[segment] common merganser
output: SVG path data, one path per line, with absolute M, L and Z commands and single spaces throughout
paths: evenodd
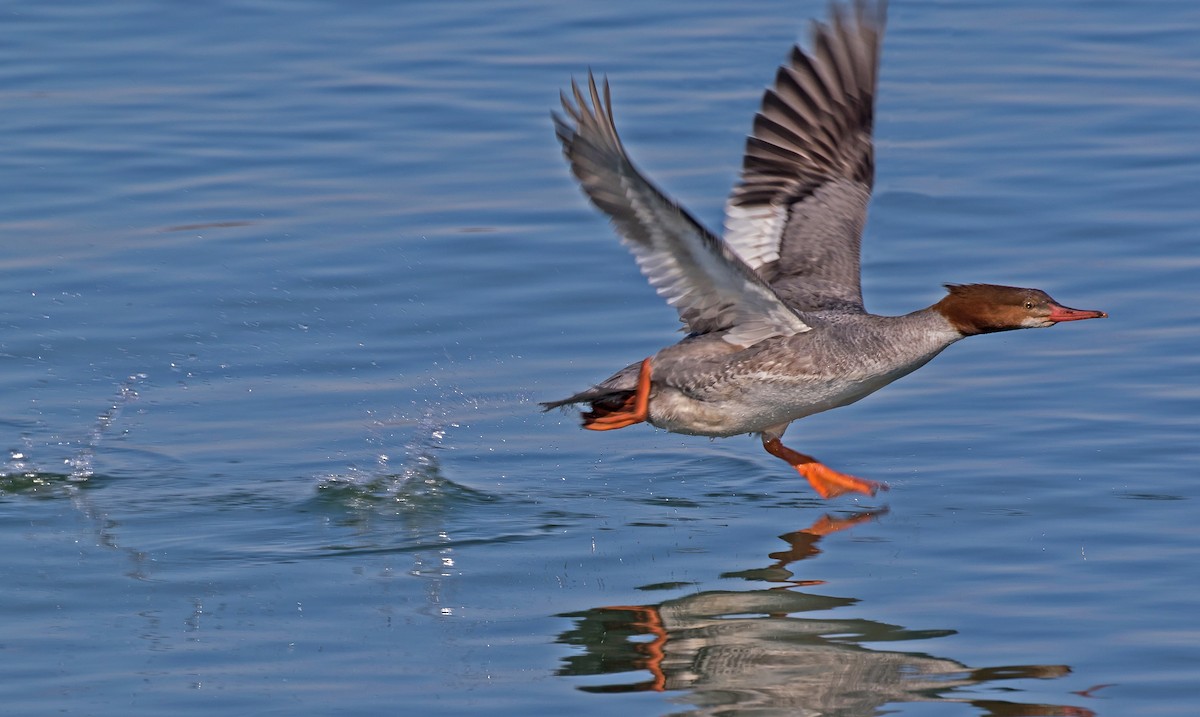
M 600 89 L 589 71 L 586 93 L 572 80 L 570 95 L 560 94 L 565 116 L 553 112 L 556 132 L 572 170 L 590 200 L 609 217 L 652 286 L 677 310 L 688 336 L 593 387 L 561 400 L 542 403 L 545 410 L 580 402 L 591 406 L 581 417 L 587 430 L 613 430 L 644 422 L 676 433 L 720 437 L 757 432 L 767 452 L 790 463 L 824 499 L 854 491 L 872 496 L 887 484 L 843 474 L 783 445 L 780 438 L 793 420 L 855 402 L 922 366 L 948 346 L 967 336 L 1108 316 L 1105 312 L 1066 308 L 1041 290 L 984 284 L 946 284 L 948 294 L 932 306 L 901 316 L 878 316 L 864 310 L 860 284 L 860 243 L 874 176 L 872 129 L 878 66 L 885 19 L 885 3 L 858 0 L 851 14 L 834 4 L 829 25 L 813 22 L 811 53 L 796 45 L 765 95 L 749 136 L 740 178 L 727 202 L 723 240 L 707 229 L 639 172 L 627 155 L 615 128 L 607 79 Z

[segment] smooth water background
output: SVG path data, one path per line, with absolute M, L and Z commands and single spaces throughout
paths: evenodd
M 1184 2 L 895 1 L 891 9 L 878 106 L 878 181 L 863 256 L 868 308 L 898 314 L 936 301 L 946 280 L 1040 286 L 1068 305 L 1109 310 L 1110 320 L 970 339 L 876 397 L 794 425 L 788 443 L 841 469 L 892 484 L 878 499 L 823 502 L 751 437 L 712 442 L 637 427 L 600 436 L 579 430 L 572 414 L 540 414 L 536 404 L 582 388 L 673 340 L 676 321 L 566 173 L 548 121 L 559 88 L 591 67 L 612 79 L 618 125 L 639 165 L 708 223 L 716 226 L 762 86 L 824 3 L 544 2 L 355 3 L 246 1 L 183 4 L 127 1 L 0 3 L 0 396 L 0 432 L 9 451 L 0 486 L 0 702 L 8 714 L 154 715 L 613 714 L 1193 715 L 1200 703 L 1200 529 L 1197 524 L 1200 417 L 1200 260 L 1195 246 L 1200 202 L 1200 5 Z

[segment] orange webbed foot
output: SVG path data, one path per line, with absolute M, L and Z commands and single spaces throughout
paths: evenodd
M 600 431 L 618 429 L 646 421 L 648 417 L 648 404 L 651 385 L 651 358 L 646 358 L 641 365 L 635 394 L 626 398 L 621 407 L 610 411 L 602 411 L 596 408 L 591 412 L 582 414 L 584 429 Z
M 806 478 L 817 492 L 824 498 L 832 498 L 846 493 L 857 492 L 873 497 L 880 490 L 889 490 L 887 484 L 857 477 L 834 470 L 816 461 L 794 466 L 798 472 Z
M 880 490 L 889 490 L 888 484 L 855 477 L 835 470 L 821 463 L 814 458 L 785 447 L 777 437 L 763 440 L 765 450 L 787 462 L 807 479 L 817 493 L 826 499 L 852 492 L 873 496 Z

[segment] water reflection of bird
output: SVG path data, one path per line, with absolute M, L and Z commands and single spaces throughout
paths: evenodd
M 1020 703 L 1012 700 L 980 700 L 963 693 L 964 688 L 987 685 L 999 680 L 1061 677 L 1071 671 L 1064 665 L 1025 665 L 979 668 L 920 652 L 871 649 L 863 644 L 934 639 L 954 634 L 953 630 L 912 630 L 871 620 L 826 618 L 820 613 L 855 603 L 856 599 L 805 594 L 788 588 L 767 590 L 702 592 L 652 605 L 605 606 L 562 616 L 576 621 L 557 641 L 583 648 L 583 653 L 565 658 L 558 675 L 590 677 L 580 689 L 588 692 L 683 691 L 681 698 L 699 708 L 697 714 L 770 714 L 874 716 L 887 704 L 909 702 L 968 702 L 994 716 L 1063 715 L 1090 717 L 1094 712 L 1075 706 Z M 815 544 L 828 532 L 853 526 L 861 516 L 834 520 L 827 516 L 810 528 L 783 536 L 793 548 L 773 555 L 776 570 L 816 554 Z M 634 682 L 619 676 L 646 671 L 650 679 Z M 611 682 L 597 683 L 596 676 L 612 676 Z
M 741 178 L 727 202 L 724 239 L 711 232 L 640 174 L 628 157 L 615 129 L 607 81 L 601 92 L 590 73 L 586 89 L 574 84 L 561 100 L 566 116 L 555 115 L 556 129 L 573 172 L 594 204 L 608 214 L 651 284 L 677 310 L 689 336 L 586 390 L 543 407 L 588 404 L 583 427 L 595 430 L 618 429 L 644 421 L 673 432 L 718 437 L 757 432 L 768 452 L 790 463 L 825 498 L 852 491 L 873 495 L 882 484 L 840 473 L 780 443 L 791 421 L 856 401 L 924 365 L 951 344 L 967 336 L 1106 316 L 1103 312 L 1068 309 L 1040 290 L 982 284 L 947 285 L 948 294 L 930 307 L 896 318 L 866 313 L 860 286 L 860 243 L 874 177 L 872 134 L 877 73 L 885 18 L 884 4 L 860 0 L 851 13 L 834 6 L 829 25 L 815 24 L 811 53 L 796 47 L 765 95 L 747 144 Z

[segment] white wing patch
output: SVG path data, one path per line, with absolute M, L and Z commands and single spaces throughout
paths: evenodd
M 772 204 L 740 205 L 729 202 L 726 207 L 724 240 L 748 266 L 754 269 L 778 260 L 780 256 L 779 251 L 787 213 L 784 207 Z

